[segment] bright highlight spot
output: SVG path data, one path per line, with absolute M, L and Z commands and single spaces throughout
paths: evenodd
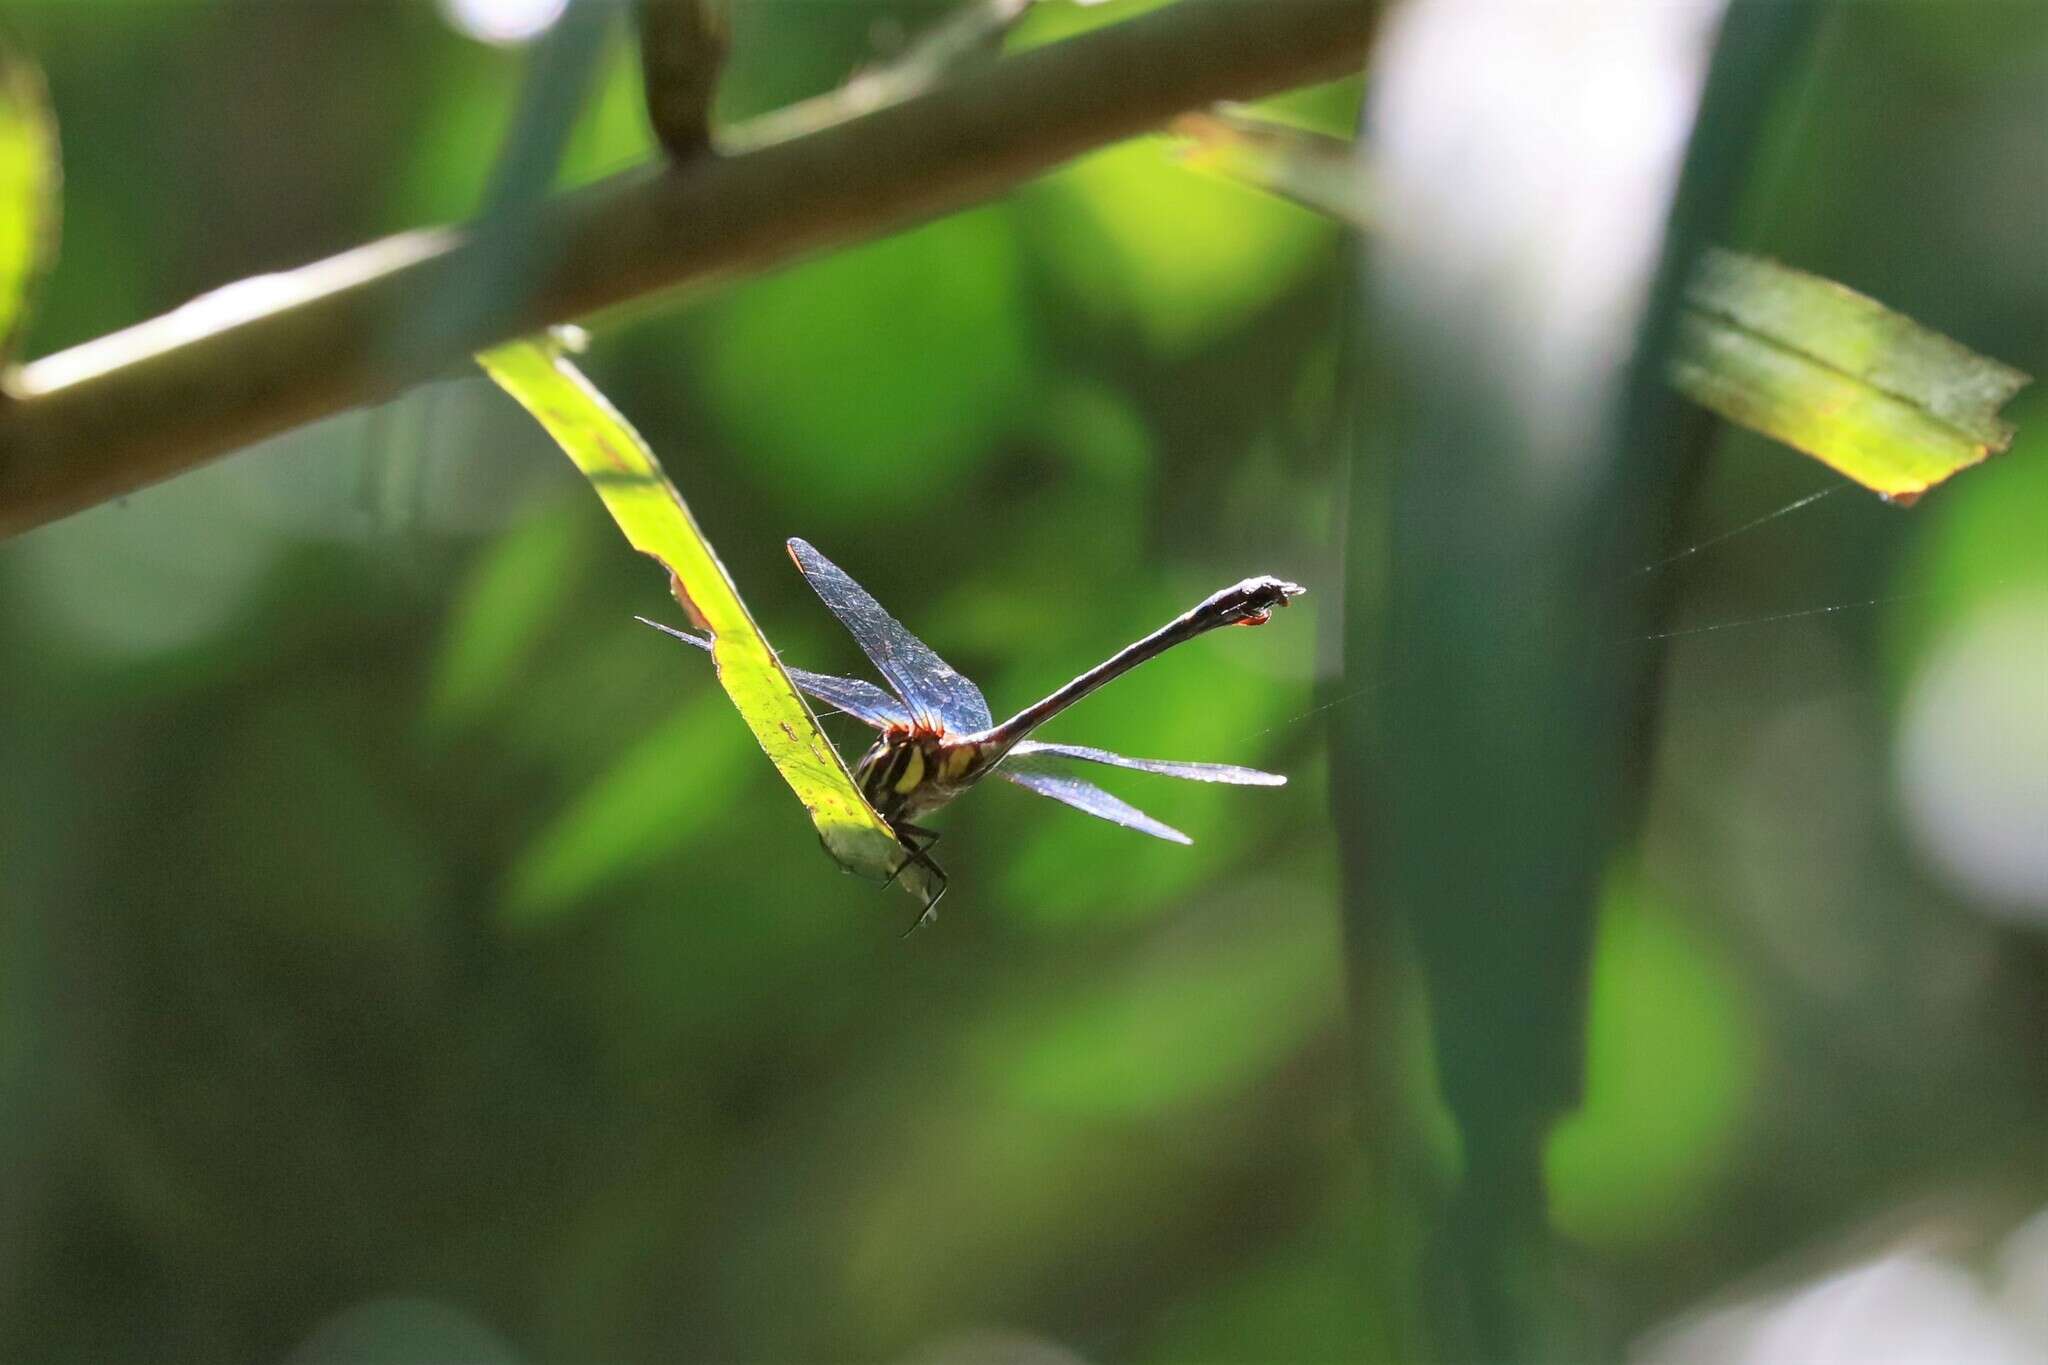
M 2042 1358 L 2018 1324 L 2003 1315 L 1981 1285 L 1963 1268 L 1927 1254 L 1902 1250 L 1773 1297 L 1739 1304 L 1688 1319 L 1633 1357 L 1646 1365 L 1777 1365 L 1791 1361 L 1804 1365 L 1917 1365 L 1921 1362 L 1967 1362 L 1971 1365 L 2036 1365 Z
M 1924 849 L 1952 880 L 1995 913 L 2038 924 L 2048 920 L 2048 753 L 2048 593 L 2036 590 L 2004 595 L 1964 619 L 1937 648 L 1916 677 L 1904 707 L 1898 745 L 1897 778 L 1906 819 Z
M 443 15 L 452 26 L 471 38 L 495 45 L 515 45 L 529 41 L 543 33 L 559 19 L 566 8 L 567 0 L 439 0 Z

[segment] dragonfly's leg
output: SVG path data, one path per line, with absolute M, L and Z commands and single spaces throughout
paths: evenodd
M 883 885 L 884 889 L 893 884 L 904 868 L 914 865 L 924 866 L 943 879 L 945 874 L 925 855 L 937 843 L 941 832 L 933 830 L 904 821 L 898 821 L 893 827 L 899 843 L 913 855 L 900 861 Z
M 897 821 L 894 826 L 896 841 L 911 851 L 911 856 L 900 862 L 883 885 L 883 890 L 895 885 L 895 880 L 903 875 L 903 868 L 928 868 L 943 879 L 945 875 L 929 857 L 922 857 L 922 853 L 930 853 L 933 844 L 938 842 L 938 831 L 904 821 Z M 924 838 L 924 843 L 917 842 Z
M 936 864 L 925 858 L 925 864 L 937 878 L 939 883 L 938 888 L 927 903 L 919 917 L 901 937 L 906 938 L 917 930 L 935 921 L 937 904 L 943 897 L 949 883 L 947 876 Z
M 936 906 L 950 884 L 947 875 L 929 856 L 929 851 L 939 839 L 940 832 L 899 820 L 895 827 L 900 842 L 909 854 L 898 865 L 889 880 L 893 882 L 906 866 L 917 865 L 923 867 L 937 880 L 938 887 L 926 904 L 920 916 L 905 933 L 903 937 L 932 922 L 936 916 Z
M 905 868 L 913 865 L 923 867 L 939 881 L 939 889 L 928 903 L 928 909 L 943 895 L 949 880 L 942 868 L 931 859 L 925 849 L 906 846 L 910 854 L 901 861 L 885 884 L 884 888 L 893 883 Z
M 900 820 L 895 826 L 900 838 L 907 836 L 902 842 L 920 852 L 929 851 L 940 840 L 941 832 Z M 920 845 L 910 844 L 909 839 L 920 839 L 924 842 Z

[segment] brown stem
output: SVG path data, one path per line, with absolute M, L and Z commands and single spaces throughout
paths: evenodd
M 250 281 L 166 316 L 28 365 L 14 377 L 10 403 L 0 404 L 0 535 L 15 533 L 183 471 L 270 434 L 394 394 L 501 340 L 661 291 L 757 273 L 809 253 L 877 236 L 992 197 L 1085 151 L 1159 126 L 1179 112 L 1220 99 L 1251 98 L 1360 67 L 1376 8 L 1369 0 L 1182 0 L 1157 12 L 1000 61 L 985 74 L 801 137 L 738 155 L 633 171 L 550 201 L 520 226 L 539 246 L 526 297 L 464 328 L 435 329 L 423 345 L 412 301 L 442 297 L 441 286 L 474 270 L 492 242 L 465 228 L 391 238 L 289 274 Z

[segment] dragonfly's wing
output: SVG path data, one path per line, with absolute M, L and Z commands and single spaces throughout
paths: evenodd
M 1239 785 L 1278 786 L 1286 784 L 1286 776 L 1233 765 L 1134 758 L 1086 746 L 1024 740 L 1015 745 L 1010 752 L 1012 757 L 1049 755 L 1198 781 Z
M 992 716 L 981 692 L 885 611 L 869 593 L 802 539 L 792 538 L 787 544 L 792 557 L 817 594 L 854 637 L 859 646 L 908 705 L 909 714 L 928 728 L 968 735 L 991 727 Z
M 1100 788 L 1080 779 L 1038 771 L 1005 767 L 996 769 L 996 775 L 1038 794 L 1064 803 L 1108 821 L 1175 843 L 1190 844 L 1192 840 L 1187 835 L 1147 815 Z
M 863 680 L 816 673 L 784 665 L 792 681 L 805 694 L 836 708 L 877 729 L 910 725 L 910 715 L 899 701 L 881 688 Z M 641 622 L 707 653 L 713 648 L 710 639 L 643 617 L 635 617 Z

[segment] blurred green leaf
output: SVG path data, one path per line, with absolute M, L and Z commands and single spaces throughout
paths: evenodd
M 1327 219 L 1286 204 L 1260 203 L 1239 186 L 1187 175 L 1160 154 L 1160 139 L 1144 137 L 1088 156 L 1049 179 L 1044 192 L 1066 212 L 1067 221 L 1038 240 L 1080 309 L 1115 320 L 1128 316 L 1160 353 L 1179 356 L 1204 345 L 1283 293 L 1334 246 L 1337 235 Z
M 259 589 L 285 547 L 284 538 L 249 512 L 243 498 L 251 482 L 233 462 L 222 462 L 69 518 L 62 534 L 23 536 L 9 545 L 19 564 L 14 604 L 90 650 L 111 659 L 141 660 L 185 650 L 227 633 Z
M 587 183 L 649 160 L 658 149 L 645 107 L 640 63 L 631 37 L 621 29 L 606 49 L 591 96 L 571 131 L 557 179 L 562 186 Z
M 30 286 L 54 253 L 57 233 L 60 175 L 57 131 L 40 71 L 0 33 L 0 366 L 12 360 L 25 317 Z
M 648 731 L 606 772 L 532 840 L 507 875 L 502 912 L 507 924 L 524 928 L 543 923 L 616 878 L 647 869 L 677 842 L 678 832 L 703 813 L 703 792 L 737 787 L 743 775 L 744 750 L 730 742 L 725 702 L 712 695 L 681 709 Z
M 512 106 L 518 89 L 519 67 L 516 58 L 479 44 L 462 44 L 445 53 L 436 64 L 422 111 L 415 114 L 403 162 L 391 177 L 390 220 L 403 225 L 459 220 L 476 212 L 489 182 L 492 160 L 483 150 L 501 146 L 512 123 Z
M 519 668 L 537 646 L 543 630 L 567 602 L 586 547 L 577 518 L 553 513 L 531 519 L 500 537 L 479 557 L 450 612 L 446 636 L 436 668 L 427 713 L 431 725 L 442 730 L 458 729 L 480 719 L 496 698 L 517 687 Z
M 1027 390 L 1032 367 L 1021 259 L 1008 209 L 999 207 L 966 213 L 750 283 L 706 311 L 701 377 L 715 413 L 758 475 L 821 517 L 839 517 L 885 505 L 893 521 L 940 504 L 977 463 L 991 437 L 1009 421 Z
M 256 920 L 266 932 L 342 942 L 421 943 L 441 888 L 437 849 L 422 829 L 414 809 L 398 801 L 355 740 L 352 703 L 319 693 L 268 700 L 222 741 L 191 796 L 192 849 L 211 869 L 218 894 L 216 918 Z
M 1316 896 L 1281 892 L 1265 895 L 1256 913 L 1211 918 L 1204 937 L 1151 955 L 1075 997 L 1050 1004 L 1041 1019 L 1002 1019 L 989 1029 L 984 1064 L 1005 1105 L 1107 1117 L 1140 1116 L 1207 1099 L 1249 1084 L 1336 1017 L 1341 992 L 1335 921 Z
M 1063 384 L 1045 397 L 1033 414 L 1032 425 L 1047 447 L 1068 459 L 1078 473 L 1091 477 L 1097 484 L 1127 489 L 1152 472 L 1157 460 L 1156 441 L 1152 431 L 1126 395 L 1103 384 L 1076 380 Z
M 1306 1234 L 1277 1253 L 1229 1276 L 1165 1312 L 1150 1344 L 1136 1359 L 1179 1365 L 1189 1361 L 1285 1361 L 1294 1364 L 1398 1359 L 1398 1351 L 1362 1297 L 1357 1268 L 1343 1253 L 1343 1235 L 1331 1230 L 1313 1241 Z
M 1764 259 L 1713 248 L 1704 254 L 1689 283 L 1669 375 L 1681 391 L 1719 415 L 1794 446 L 1893 501 L 1910 502 L 1927 488 L 2009 446 L 2014 429 L 1996 417 L 1999 409 L 2030 377 L 1976 353 L 1837 283 Z
M 1652 650 L 1613 648 L 1652 629 L 1664 604 L 1629 568 L 1649 561 L 1680 506 L 1703 445 L 1683 432 L 1709 430 L 1656 375 L 1686 266 L 1725 223 L 1765 109 L 1795 68 L 1817 12 L 1804 6 L 1631 7 L 1627 24 L 1562 24 L 1544 8 L 1494 7 L 1480 25 L 1458 0 L 1424 0 L 1390 23 L 1370 62 L 1375 193 L 1386 228 L 1364 253 L 1367 346 L 1356 347 L 1343 664 L 1367 705 L 1336 713 L 1337 804 L 1363 1053 L 1374 1054 L 1386 1012 L 1372 996 L 1379 963 L 1411 943 L 1428 986 L 1441 1091 L 1462 1132 L 1462 1178 L 1441 1202 L 1423 1193 L 1432 1242 L 1396 1302 L 1422 1306 L 1402 1354 L 1426 1358 L 1591 1360 L 1623 1353 L 1569 1291 L 1549 1199 L 1545 1136 L 1584 1096 L 1588 980 L 1606 876 L 1642 805 L 1659 674 Z M 1414 1147 L 1413 1134 L 1377 1131 L 1368 1138 L 1396 1164 Z M 1588 78 L 1613 69 L 1631 73 L 1623 83 Z M 1414 1185 L 1387 1192 L 1397 1210 Z
M 558 339 L 517 341 L 481 354 L 478 361 L 489 375 L 534 416 L 587 476 L 631 545 L 658 561 L 670 575 L 673 592 L 694 623 L 714 636 L 714 663 L 722 686 L 780 773 L 803 802 L 829 853 L 846 868 L 880 880 L 892 875 L 903 853 L 892 831 L 863 799 L 842 759 L 825 738 L 747 610 L 720 561 L 650 449 L 626 421 L 565 356 Z M 898 879 L 914 894 L 928 900 L 935 890 L 924 867 L 909 867 Z
M 1597 929 L 1591 977 L 1585 1103 L 1555 1127 L 1545 1156 L 1554 1222 L 1576 1240 L 1610 1246 L 1640 1245 L 1671 1237 L 1701 1213 L 1730 1165 L 1758 1078 L 1759 1031 L 1732 967 L 1715 948 L 1639 890 L 1627 887 L 1607 898 Z

